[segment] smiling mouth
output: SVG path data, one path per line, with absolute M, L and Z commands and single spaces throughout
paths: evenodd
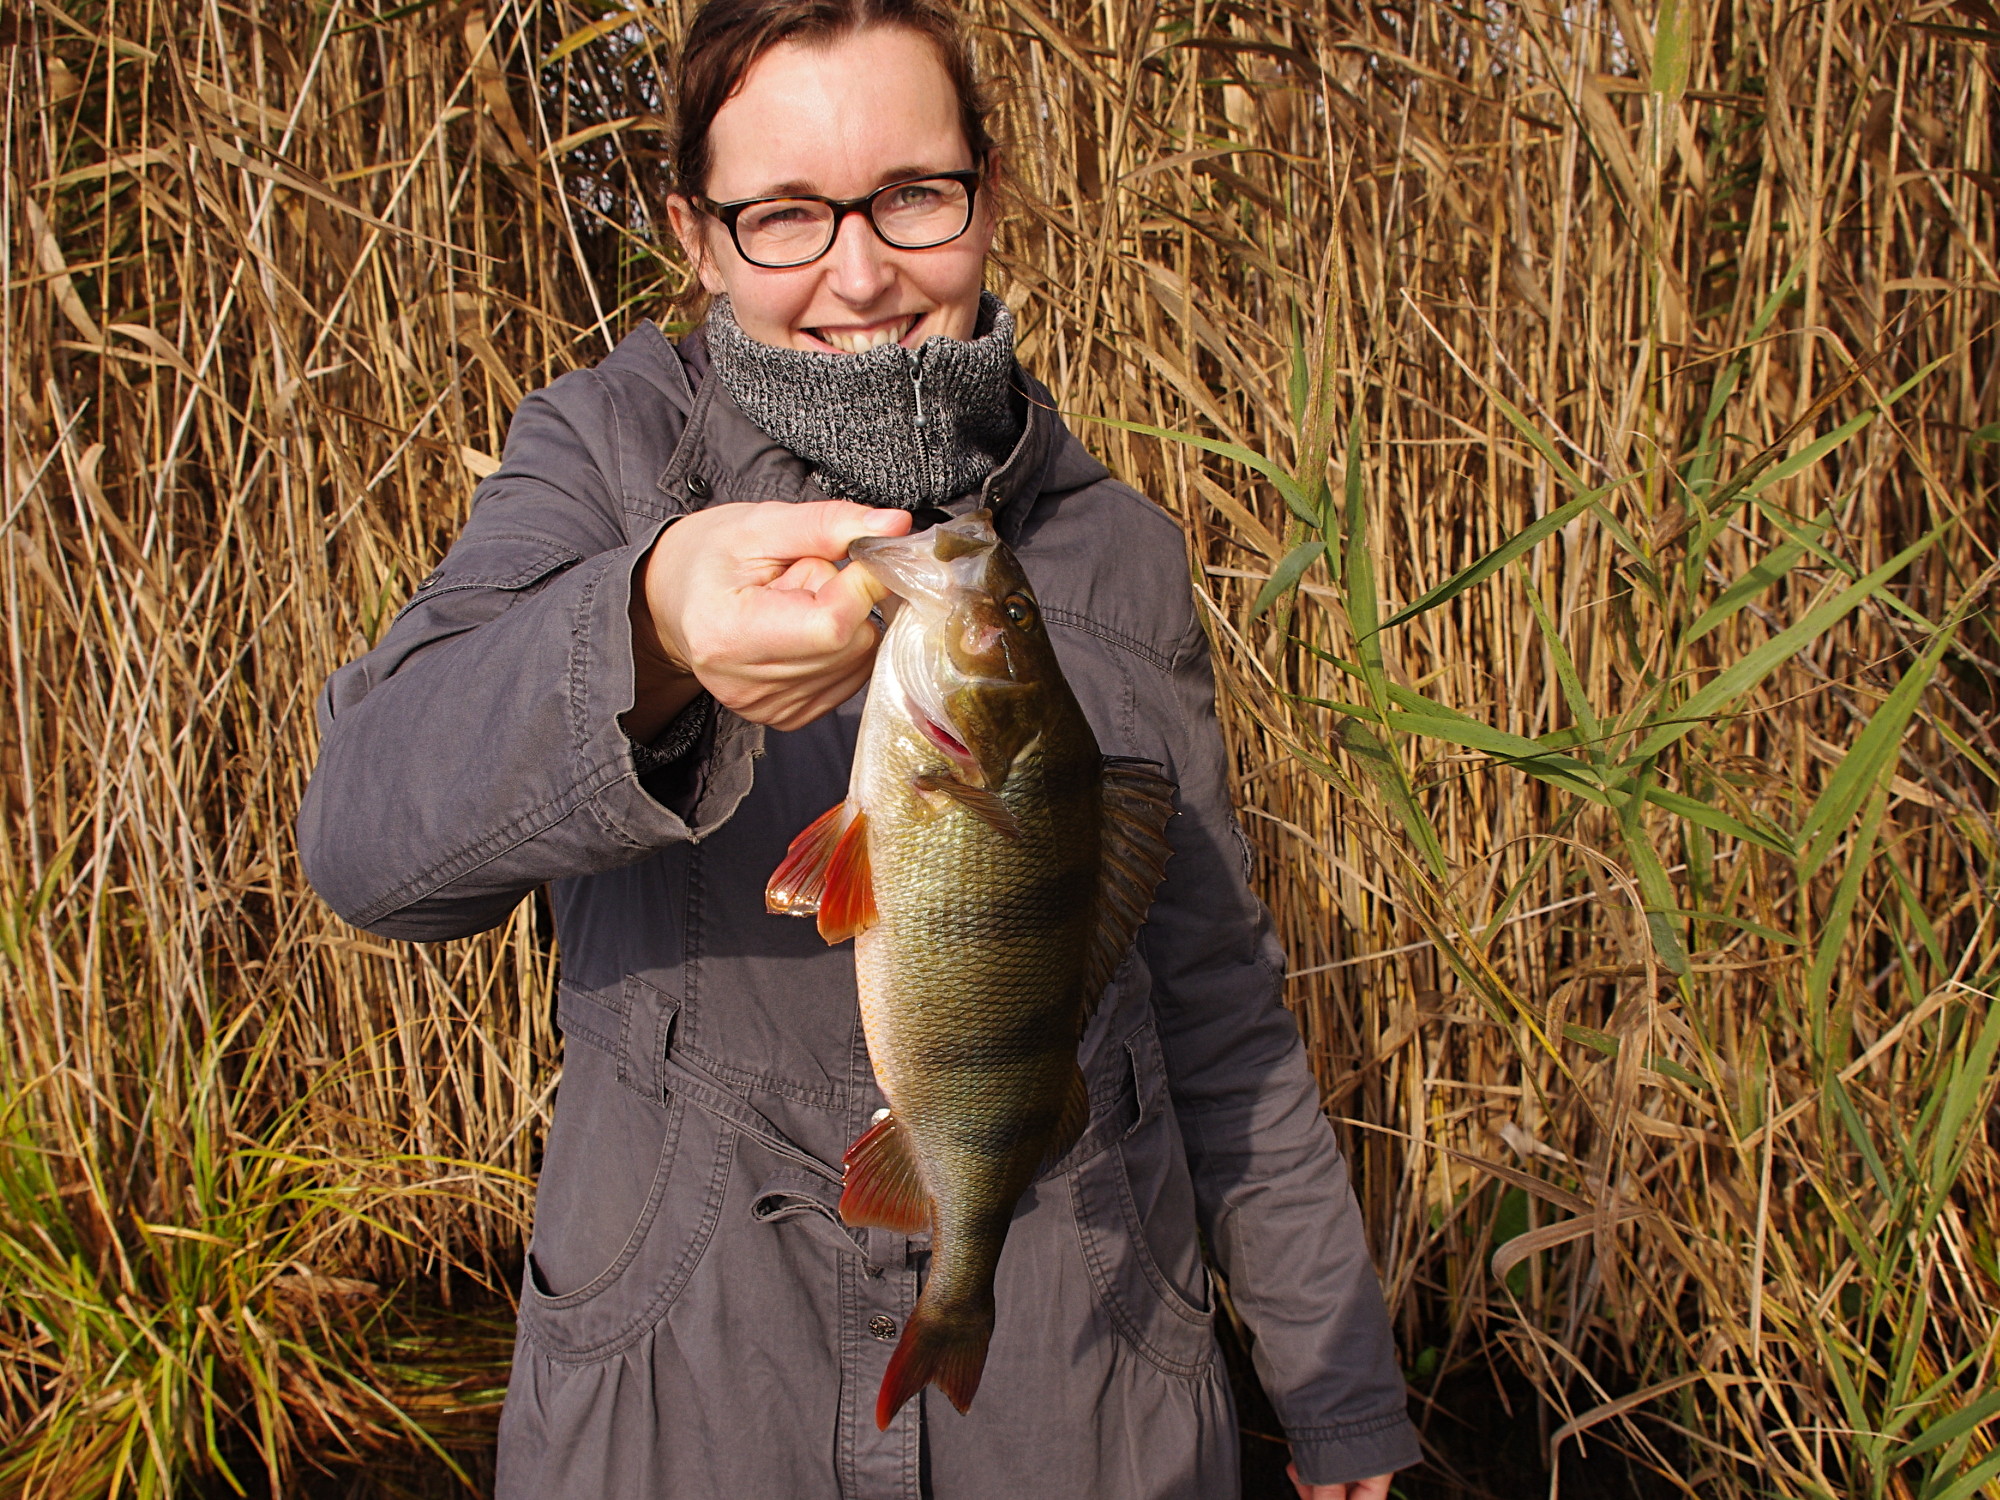
M 804 332 L 839 352 L 857 354 L 903 340 L 912 332 L 924 315 L 919 313 L 864 329 L 807 328 Z

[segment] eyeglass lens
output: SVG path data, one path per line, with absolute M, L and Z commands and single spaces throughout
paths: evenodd
M 925 248 L 949 241 L 964 231 L 969 220 L 970 196 L 964 183 L 937 177 L 893 184 L 871 199 L 868 212 L 879 236 L 893 247 L 909 249 Z M 739 248 L 748 260 L 772 267 L 800 264 L 817 258 L 830 246 L 835 232 L 835 210 L 825 203 L 809 199 L 778 199 L 762 200 L 743 208 L 734 225 Z

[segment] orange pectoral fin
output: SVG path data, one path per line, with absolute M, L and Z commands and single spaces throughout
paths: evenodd
M 819 912 L 825 895 L 828 867 L 850 820 L 850 804 L 843 801 L 815 820 L 791 841 L 786 855 L 766 886 L 766 910 L 774 914 L 806 916 Z
M 818 931 L 829 945 L 857 935 L 879 922 L 873 887 L 872 868 L 868 847 L 866 814 L 854 811 L 827 861 L 823 892 L 818 905 Z
M 874 898 L 866 835 L 867 816 L 845 801 L 817 819 L 792 841 L 786 856 L 766 886 L 766 907 L 770 913 L 800 916 L 817 914 L 819 931 L 828 943 L 835 943 L 866 930 L 879 920 Z

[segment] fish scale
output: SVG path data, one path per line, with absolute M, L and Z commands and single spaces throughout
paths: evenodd
M 1085 1020 L 1134 934 L 1164 870 L 1172 785 L 1140 763 L 1105 760 L 1058 666 L 1025 576 L 982 512 L 908 537 L 857 542 L 853 558 L 901 597 L 878 651 L 846 800 L 798 836 L 766 891 L 770 910 L 816 917 L 829 942 L 855 936 L 857 989 L 870 1060 L 890 1111 L 850 1148 L 840 1212 L 849 1224 L 931 1234 L 930 1272 L 888 1367 L 876 1411 L 884 1428 L 911 1394 L 935 1382 L 962 1412 L 975 1395 L 995 1319 L 994 1277 L 1015 1206 L 1037 1173 L 1075 1143 L 1088 1109 L 1076 1052 Z

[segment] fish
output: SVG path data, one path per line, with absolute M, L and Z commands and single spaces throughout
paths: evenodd
M 930 1235 L 929 1274 L 892 1354 L 877 1397 L 876 1424 L 885 1431 L 904 1402 L 932 1383 L 964 1414 L 977 1391 L 996 1319 L 995 1275 L 1015 1208 L 1033 1180 L 1073 1148 L 1087 1123 L 1090 1099 L 1077 1054 L 1090 1015 L 1136 936 L 1166 870 L 1175 786 L 1153 763 L 1104 755 L 1059 665 L 1032 585 L 983 509 L 906 536 L 857 540 L 848 557 L 891 591 L 859 729 L 847 798 L 797 835 L 766 889 L 768 911 L 815 918 L 827 943 L 854 938 L 857 990 L 872 1069 L 888 1107 L 845 1153 L 840 1213 L 847 1225 Z

